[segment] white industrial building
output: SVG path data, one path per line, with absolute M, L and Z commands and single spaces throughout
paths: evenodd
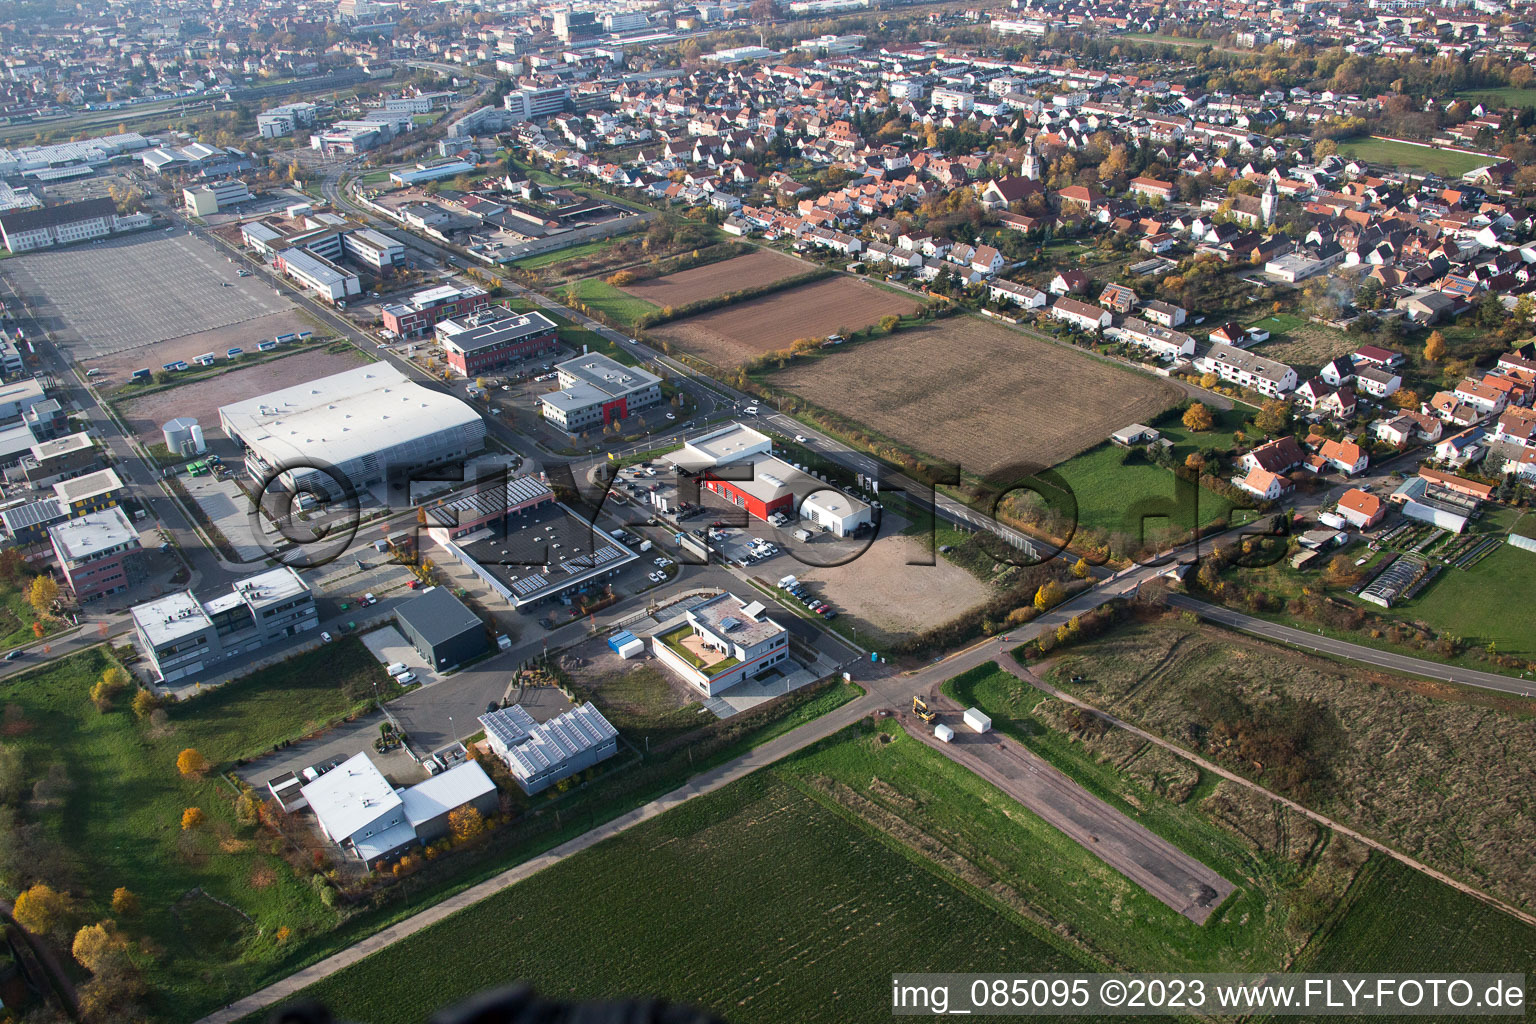
M 692 439 L 666 458 L 679 468 L 700 476 L 700 486 L 765 521 L 775 514 L 793 516 L 842 538 L 873 526 L 873 507 L 773 455 L 771 438 L 749 427 L 734 423 Z
M 0 243 L 14 254 L 101 238 L 123 231 L 147 227 L 153 218 L 147 213 L 120 215 L 115 202 L 107 197 L 45 207 L 22 208 L 0 214 Z
M 521 705 L 513 705 L 479 717 L 489 747 L 506 765 L 526 793 L 534 794 L 613 755 L 617 751 L 618 733 L 593 704 L 579 705 L 544 723 L 537 723 Z
M 540 395 L 541 411 L 546 421 L 562 430 L 572 433 L 605 426 L 614 419 L 622 419 L 662 400 L 660 378 L 638 367 L 626 366 L 600 353 L 588 353 L 557 364 L 558 379 L 562 390 Z
M 357 274 L 338 265 L 330 260 L 306 249 L 290 248 L 278 252 L 275 265 L 284 274 L 321 298 L 334 303 L 342 302 L 361 293 L 361 283 Z
M 396 858 L 414 844 L 429 843 L 449 833 L 449 814 L 462 807 L 471 806 L 487 817 L 501 808 L 495 785 L 479 764 L 469 760 L 409 788 L 396 789 L 363 751 L 301 787 L 303 801 L 313 812 L 324 836 L 371 867 Z M 269 784 L 275 791 L 289 781 L 281 776 Z
M 194 216 L 207 216 L 235 204 L 250 200 L 252 195 L 246 183 L 237 178 L 229 178 L 183 189 L 183 198 L 185 209 Z
M 278 472 L 285 488 L 294 492 L 305 490 L 339 496 L 339 483 L 313 467 L 316 460 L 334 468 L 357 492 L 383 484 L 392 471 L 458 461 L 484 448 L 485 424 L 477 412 L 461 399 L 415 384 L 392 365 L 374 363 L 219 408 L 223 432 L 246 448 L 246 470 L 253 480 L 266 481 Z

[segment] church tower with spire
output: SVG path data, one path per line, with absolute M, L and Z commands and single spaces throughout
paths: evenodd
M 1021 173 L 1024 178 L 1033 181 L 1038 181 L 1042 178 L 1040 159 L 1035 147 L 1033 140 L 1031 140 L 1022 161 Z
M 1262 224 L 1267 227 L 1274 222 L 1279 196 L 1274 178 L 1269 178 L 1260 199 L 1260 215 Z

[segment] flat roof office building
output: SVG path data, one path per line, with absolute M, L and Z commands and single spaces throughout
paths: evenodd
M 489 306 L 463 316 L 443 320 L 436 325 L 435 334 L 443 349 L 445 361 L 454 372 L 463 377 L 474 377 L 529 357 L 553 352 L 558 345 L 556 324 L 541 312 L 516 313 L 503 306 Z
M 113 507 L 59 523 L 48 529 L 54 553 L 70 591 L 78 601 L 83 603 L 126 590 L 128 583 L 125 561 L 142 547 L 137 533 L 126 515 L 120 508 Z
M 577 433 L 593 427 L 602 427 L 616 419 L 621 419 L 661 401 L 660 378 L 640 368 L 626 366 L 600 353 L 588 353 L 557 364 L 556 368 L 562 390 L 541 396 L 542 411 L 547 422 L 570 433 Z
M 428 509 L 429 535 L 513 607 L 522 608 L 596 587 L 640 557 L 614 537 L 557 501 L 545 482 L 528 475 L 500 481 Z
M 462 316 L 483 308 L 489 304 L 489 294 L 477 285 L 441 285 L 414 293 L 403 302 L 385 304 L 381 309 L 381 319 L 384 328 L 399 337 L 415 337 L 430 332 L 436 324 L 448 318 Z
M 384 363 L 375 363 L 219 408 L 221 429 L 246 449 L 246 470 L 258 483 L 281 471 L 283 485 L 292 492 L 306 489 L 340 498 L 340 486 L 327 474 L 312 468 L 313 460 L 330 465 L 359 492 L 385 483 L 389 473 L 459 461 L 485 448 L 485 424 L 476 411 L 460 399 L 413 383 L 399 370 Z
M 138 647 L 165 683 L 194 675 L 236 655 L 253 652 L 272 643 L 318 627 L 318 616 L 311 590 L 292 567 L 283 566 L 236 581 L 230 593 L 202 602 L 189 591 L 179 591 L 130 608 Z

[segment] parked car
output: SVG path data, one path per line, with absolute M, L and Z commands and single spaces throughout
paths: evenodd
M 417 677 L 413 671 L 408 671 L 396 677 L 397 683 L 402 686 L 411 685 L 417 681 Z
M 322 643 L 331 643 L 334 639 L 331 633 L 324 631 L 321 634 Z

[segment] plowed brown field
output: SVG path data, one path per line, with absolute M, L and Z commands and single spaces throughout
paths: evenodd
M 816 266 L 770 250 L 759 250 L 749 254 L 624 286 L 623 291 L 661 307 L 683 305 L 741 289 L 765 285 L 811 271 Z
M 1170 384 L 1117 368 L 1071 350 L 970 317 L 955 318 L 883 338 L 777 372 L 768 379 L 776 387 L 863 424 L 919 452 L 959 464 L 965 472 L 984 475 L 1015 463 L 1052 466 L 1104 440 L 1114 430 L 1153 417 L 1179 400 L 1179 391 Z
M 765 353 L 788 348 L 793 340 L 861 329 L 890 314 L 911 314 L 918 308 L 918 302 L 844 276 L 837 276 L 662 325 L 648 332 L 677 348 L 721 368 L 733 368 Z

